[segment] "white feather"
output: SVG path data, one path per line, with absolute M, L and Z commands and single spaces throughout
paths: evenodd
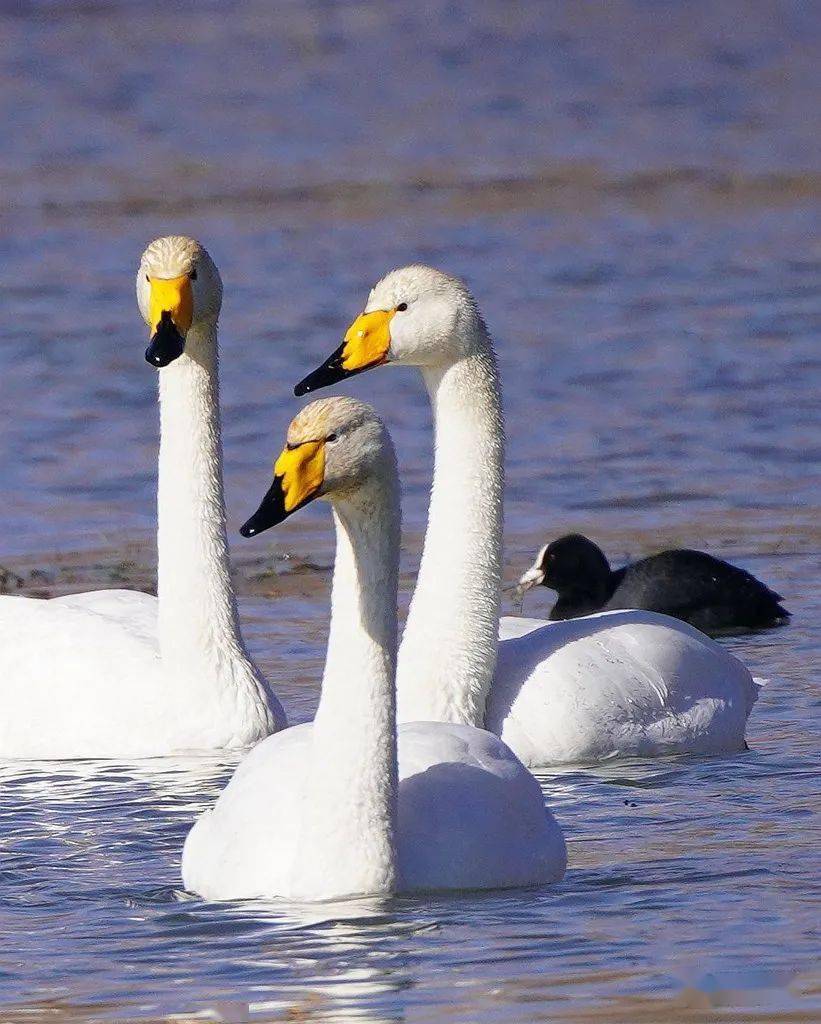
M 48 600 L 0 597 L 0 756 L 35 758 L 144 757 L 196 749 L 246 746 L 286 724 L 282 708 L 244 648 L 230 576 L 223 493 L 217 365 L 216 314 L 194 323 L 186 339 L 185 353 L 160 372 L 161 434 L 158 505 L 158 599 L 138 592 L 104 591 Z M 212 267 L 215 280 L 202 305 L 218 312 L 220 291 L 217 272 L 207 255 L 189 239 L 171 238 L 156 241 L 145 255 L 155 260 L 153 271 L 173 277 L 197 253 L 202 288 Z
M 373 468 L 370 483 L 339 482 L 339 494 L 333 501 L 338 540 L 332 593 L 331 627 L 321 698 L 314 723 L 289 729 L 262 742 L 245 758 L 213 809 L 194 824 L 183 850 L 182 873 L 186 888 L 212 899 L 282 896 L 311 901 L 380 893 L 534 885 L 562 878 L 567 860 L 561 830 L 545 808 L 539 786 L 509 748 L 493 734 L 464 725 L 417 721 L 403 725 L 398 734 L 398 774 L 395 714 L 396 590 L 399 558 L 398 478 L 386 433 L 380 444 L 390 455 Z M 345 433 L 345 422 L 332 427 L 346 438 L 344 459 L 350 463 L 352 452 L 366 450 Z M 336 399 L 320 408 L 353 410 L 361 416 L 362 404 Z M 326 480 L 338 470 L 331 462 L 341 458 L 342 439 L 326 459 Z
M 504 738 L 527 765 L 543 765 L 624 755 L 734 752 L 744 749 L 744 724 L 759 691 L 745 667 L 725 650 L 683 622 L 651 613 L 621 612 L 558 623 L 499 618 L 504 464 L 504 442 L 499 379 L 491 340 L 473 299 L 461 283 L 431 268 L 414 266 L 389 273 L 370 293 L 367 309 L 391 309 L 408 302 L 407 313 L 392 318 L 389 362 L 420 366 L 431 401 L 435 427 L 435 468 L 427 532 L 418 580 L 400 649 L 398 674 L 400 721 L 429 718 L 489 727 Z

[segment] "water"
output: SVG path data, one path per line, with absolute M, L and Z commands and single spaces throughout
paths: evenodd
M 154 374 L 141 359 L 145 340 L 132 293 L 140 250 L 156 234 L 185 230 L 203 239 L 223 271 L 222 372 L 230 530 L 255 509 L 294 408 L 290 387 L 334 348 L 374 280 L 389 267 L 418 259 L 468 277 L 499 345 L 509 435 L 506 574 L 513 579 L 543 542 L 570 529 L 591 533 L 617 562 L 671 544 L 693 544 L 746 566 L 782 593 L 795 618 L 786 630 L 726 641 L 768 683 L 749 724 L 750 753 L 734 758 L 637 761 L 543 776 L 545 794 L 568 835 L 571 867 L 563 884 L 543 891 L 307 908 L 273 904 L 209 905 L 180 892 L 179 854 L 188 826 L 230 776 L 234 760 L 0 765 L 0 1000 L 2 1021 L 182 1019 L 460 1022 L 810 1020 L 819 1012 L 812 814 L 817 787 L 821 442 L 819 438 L 818 107 L 812 95 L 818 9 L 804 3 L 691 5 L 437 4 L 417 13 L 400 4 L 0 4 L 2 311 L 0 564 L 10 589 L 44 595 L 110 584 L 151 587 L 157 430 Z M 327 511 L 311 508 L 257 541 L 236 541 L 237 581 L 248 638 L 294 721 L 312 716 L 325 641 L 332 540 Z M 400 451 L 406 522 L 404 591 L 412 585 L 430 477 L 430 417 L 418 378 L 408 371 L 376 371 L 346 387 L 385 412 Z M 527 596 L 526 613 L 547 613 L 550 594 Z

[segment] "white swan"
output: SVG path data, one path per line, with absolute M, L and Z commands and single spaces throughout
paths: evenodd
M 170 237 L 154 241 L 143 254 L 137 278 L 138 305 L 152 335 L 146 358 L 160 369 L 161 434 L 158 501 L 158 598 L 128 590 L 102 591 L 47 600 L 0 597 L 0 756 L 36 758 L 139 757 L 197 749 L 245 746 L 285 725 L 283 710 L 244 648 L 230 579 L 224 512 L 217 371 L 217 322 L 223 292 L 218 271 L 206 251 L 190 238 Z
M 330 633 L 320 703 L 314 722 L 285 730 L 257 745 L 242 762 L 213 809 L 199 817 L 183 849 L 182 874 L 186 888 L 208 898 L 221 899 L 280 896 L 302 901 L 396 892 L 533 885 L 561 879 L 567 864 L 563 836 L 545 807 L 538 783 L 495 735 L 463 725 L 425 722 L 408 723 L 399 729 L 397 785 L 397 735 L 395 709 L 396 611 L 400 522 L 397 472 L 392 444 L 383 424 L 370 407 L 351 399 L 337 398 L 309 404 L 293 421 L 269 491 L 243 531 L 247 537 L 277 523 L 318 496 L 332 502 L 337 538 Z
M 377 365 L 396 363 L 420 367 L 431 400 L 435 425 L 435 471 L 424 551 L 399 656 L 398 685 L 400 721 L 418 718 L 483 725 L 500 735 L 527 765 L 599 760 L 618 755 L 733 752 L 744 748 L 745 722 L 759 690 L 741 663 L 696 630 L 668 617 L 646 612 L 610 612 L 567 622 L 498 618 L 501 575 L 504 439 L 497 365 L 488 332 L 473 297 L 460 281 L 428 267 L 410 266 L 390 273 L 371 290 L 364 313 L 351 325 L 341 346 L 294 390 L 301 395 Z M 497 665 L 497 627 L 501 641 Z

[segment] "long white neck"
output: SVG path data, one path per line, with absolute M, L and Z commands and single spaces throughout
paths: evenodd
M 223 490 L 216 325 L 195 325 L 188 334 L 185 353 L 159 373 L 161 420 L 158 496 L 158 566 L 159 642 L 163 665 L 174 675 L 199 678 L 203 685 L 224 683 L 233 675 L 239 682 L 256 682 L 264 693 L 267 689 L 244 648 L 230 575 Z
M 313 724 L 312 757 L 304 799 L 305 811 L 295 866 L 295 895 L 316 898 L 392 892 L 396 882 L 396 804 L 397 782 L 395 686 L 397 631 L 396 612 L 400 522 L 397 478 L 394 468 L 388 478 L 370 483 L 353 500 L 335 503 L 334 514 L 337 540 L 329 640 L 319 708 Z
M 427 720 L 463 723 L 483 727 L 487 699 L 496 664 L 502 554 L 504 439 L 499 378 L 494 354 L 484 326 L 478 324 L 472 353 L 447 367 L 422 371 L 433 408 L 435 435 L 435 467 L 427 530 L 418 578 L 400 648 L 398 674 L 399 721 Z

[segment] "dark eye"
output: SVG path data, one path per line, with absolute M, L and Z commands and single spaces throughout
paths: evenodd
M 336 433 L 332 433 L 326 437 L 326 442 L 329 443 L 336 441 L 338 436 Z
M 146 281 L 150 283 L 150 278 L 149 274 L 146 273 L 145 277 Z
M 396 311 L 402 312 L 407 310 L 408 306 L 407 302 L 402 302 L 396 306 Z
M 193 269 L 189 275 L 190 280 L 196 280 L 197 278 L 197 273 L 196 269 Z

